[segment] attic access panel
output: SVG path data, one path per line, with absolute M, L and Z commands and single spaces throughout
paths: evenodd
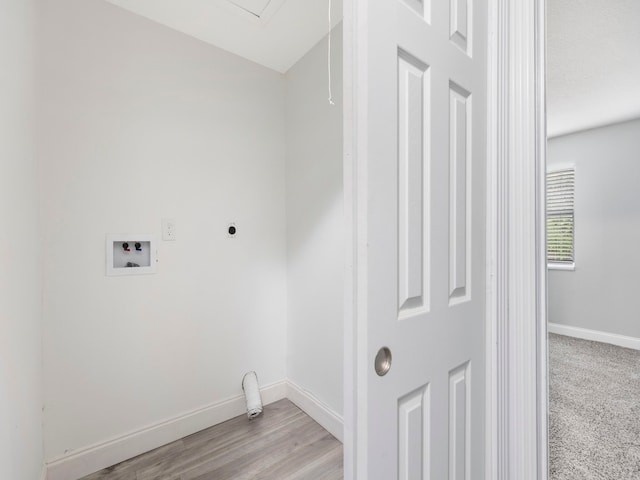
M 223 3 L 219 5 L 225 4 L 228 6 L 227 10 L 234 11 L 248 20 L 256 21 L 260 24 L 265 25 L 280 8 L 284 4 L 286 0 L 221 0 Z
M 232 4 L 260 18 L 266 9 L 273 0 L 227 0 Z

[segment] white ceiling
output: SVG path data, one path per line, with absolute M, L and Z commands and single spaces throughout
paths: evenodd
M 640 0 L 547 0 L 547 85 L 548 131 L 550 137 L 594 127 L 640 117 Z
M 130 11 L 280 72 L 284 73 L 309 50 L 328 33 L 328 0 L 105 0 Z M 342 0 L 332 0 L 332 26 L 338 25 L 342 14 Z
M 548 132 L 550 137 L 640 117 L 640 0 L 547 0 L 547 86 Z M 116 5 L 280 72 L 284 73 L 328 32 L 327 8 L 329 0 L 105 0 Z M 332 26 L 341 20 L 342 0 L 332 0 Z

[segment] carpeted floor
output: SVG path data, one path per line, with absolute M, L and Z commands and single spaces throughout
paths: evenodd
M 549 431 L 550 480 L 623 480 L 640 479 L 640 351 L 558 335 L 549 334 L 549 370 L 550 394 Z

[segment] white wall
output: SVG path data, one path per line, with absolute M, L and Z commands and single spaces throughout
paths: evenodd
M 636 0 L 582 0 L 578 1 L 548 0 L 546 4 L 546 85 L 547 133 L 551 137 L 637 118 L 640 114 L 640 48 L 640 27 L 640 3 Z
M 332 33 L 332 77 L 335 106 L 329 106 L 327 88 L 327 42 L 325 38 L 286 73 L 287 174 L 288 348 L 287 370 L 289 379 L 313 395 L 337 414 L 342 415 L 343 339 L 344 239 L 342 163 L 342 25 L 338 25 Z
M 0 217 L 3 227 L 0 232 L 0 478 L 9 480 L 34 480 L 39 478 L 43 462 L 41 416 L 42 399 L 41 322 L 41 278 L 39 264 L 37 173 L 34 144 L 34 117 L 35 2 L 27 0 L 0 0 Z
M 640 270 L 640 190 L 638 183 L 640 176 L 640 120 L 628 122 L 551 139 L 548 145 L 548 166 L 574 164 L 576 168 L 575 231 L 575 271 L 550 270 L 548 282 L 549 322 L 640 338 L 640 323 L 637 316 L 640 311 L 640 296 L 638 290 Z
M 45 452 L 49 460 L 241 393 L 242 373 L 256 369 L 262 386 L 285 378 L 285 344 L 286 324 L 284 76 L 98 0 L 48 0 L 43 2 L 42 43 L 43 62 L 40 70 L 42 201 L 44 248 L 44 344 Z M 158 274 L 145 276 L 105 277 L 105 235 L 109 233 L 159 233 L 163 216 L 176 219 L 177 242 L 159 242 Z M 239 233 L 236 239 L 227 238 L 226 225 L 236 221 Z M 19 244 L 20 252 L 33 250 Z

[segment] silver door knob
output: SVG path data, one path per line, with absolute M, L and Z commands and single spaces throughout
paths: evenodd
M 375 358 L 374 364 L 375 370 L 378 376 L 382 376 L 386 375 L 389 371 L 391 367 L 392 359 L 392 355 L 390 349 L 387 347 L 382 347 L 378 352 Z

